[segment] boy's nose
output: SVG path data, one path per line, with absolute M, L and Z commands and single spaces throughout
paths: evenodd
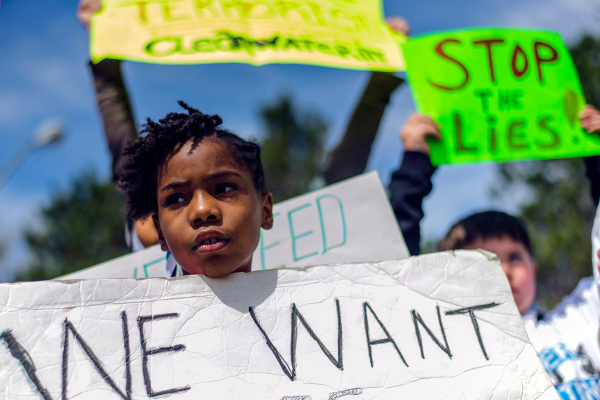
M 206 193 L 199 193 L 194 195 L 190 205 L 189 221 L 192 226 L 208 222 L 215 222 L 221 219 L 221 211 L 216 198 Z

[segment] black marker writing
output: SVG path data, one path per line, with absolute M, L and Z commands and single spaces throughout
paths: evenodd
M 71 322 L 65 319 L 64 324 L 63 350 L 62 365 L 62 399 L 67 400 L 68 370 L 69 346 L 69 331 L 73 335 L 75 339 L 80 345 L 88 358 L 89 358 L 96 370 L 108 385 L 124 400 L 131 400 L 131 385 L 130 352 L 128 327 L 127 322 L 127 316 L 125 312 L 121 312 L 123 336 L 125 352 L 124 358 L 125 362 L 126 378 L 125 393 L 119 388 L 104 369 L 101 362 L 74 327 Z
M 52 400 L 52 398 L 37 376 L 36 372 L 36 368 L 32 358 L 28 352 L 23 348 L 13 335 L 10 329 L 0 333 L 0 338 L 9 351 L 12 356 L 17 359 L 25 371 L 31 381 L 44 400 Z
M 381 322 L 371 307 L 366 301 L 363 304 L 364 324 L 367 341 L 368 350 L 371 367 L 375 366 L 374 365 L 372 354 L 372 346 L 387 343 L 391 343 L 405 365 L 405 366 L 409 367 L 403 356 L 396 343 L 388 332 L 384 325 Z M 372 340 L 370 339 L 369 322 L 368 324 L 367 308 L 374 317 L 386 336 L 386 339 Z
M 190 390 L 190 386 L 170 389 L 154 392 L 152 388 L 150 373 L 148 369 L 148 358 L 150 356 L 166 352 L 176 352 L 185 350 L 185 345 L 179 344 L 169 347 L 163 347 L 152 349 L 147 349 L 146 344 L 147 340 L 144 333 L 144 324 L 148 322 L 161 320 L 179 318 L 179 313 L 168 313 L 170 314 L 165 314 L 146 316 L 141 316 L 137 318 L 138 328 L 139 328 L 142 354 L 142 362 L 144 382 L 148 397 L 154 397 L 161 396 L 183 392 Z
M 343 370 L 343 343 L 341 317 L 339 300 L 335 299 L 336 304 L 338 328 L 338 356 L 336 360 L 330 352 L 316 335 L 312 329 L 298 310 L 294 302 L 292 303 L 291 312 L 291 368 L 274 345 L 260 324 L 254 312 L 253 307 L 249 307 L 249 313 L 265 339 L 269 348 L 273 353 L 283 371 L 293 382 L 296 378 L 296 363 L 297 331 L 298 319 L 300 321 L 313 340 L 315 340 L 325 355 L 339 370 Z
M 419 313 L 418 313 L 413 309 L 411 312 L 416 334 L 420 348 L 421 352 L 422 358 L 425 359 L 424 351 L 421 334 L 419 328 L 419 324 L 421 324 L 431 338 L 438 346 L 443 351 L 447 354 L 450 359 L 452 359 L 452 354 L 449 347 L 447 340 L 442 322 L 441 317 L 439 306 L 436 306 L 438 317 L 440 327 L 445 346 L 441 343 L 425 323 Z
M 463 308 L 455 310 L 446 311 L 444 315 L 451 315 L 466 314 L 468 313 L 471 319 L 478 341 L 483 354 L 487 361 L 489 358 L 485 349 L 481 335 L 479 326 L 477 320 L 473 311 L 480 310 L 495 307 L 501 304 L 495 303 L 492 303 L 481 305 Z
M 342 391 L 330 393 L 328 400 L 335 400 L 341 397 L 352 395 L 355 396 L 363 393 L 362 389 L 358 388 L 353 388 L 355 389 L 349 389 Z

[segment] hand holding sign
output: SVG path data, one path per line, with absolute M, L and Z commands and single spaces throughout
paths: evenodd
M 77 13 L 77 17 L 80 22 L 85 29 L 89 32 L 91 20 L 94 14 L 98 12 L 102 9 L 102 5 L 100 0 L 81 0 L 78 5 Z
M 578 116 L 580 119 L 582 128 L 586 130 L 587 134 L 588 133 L 600 132 L 600 112 L 591 105 L 586 105 L 584 109 Z
M 396 16 L 394 17 L 390 17 L 386 18 L 386 23 L 389 28 L 396 32 L 405 36 L 410 36 L 410 27 L 409 23 L 405 19 L 401 17 Z
M 481 29 L 449 32 L 423 36 L 411 40 L 403 46 L 407 61 L 407 70 L 419 111 L 431 116 L 440 125 L 444 141 L 440 143 L 431 142 L 431 156 L 433 164 L 474 162 L 487 160 L 502 161 L 537 158 L 542 159 L 600 154 L 600 138 L 585 134 L 582 130 L 577 115 L 584 105 L 583 93 L 574 67 L 568 51 L 557 33 L 501 29 Z
M 426 139 L 429 137 L 438 141 L 442 139 L 439 127 L 429 116 L 418 114 L 412 114 L 409 118 L 405 125 L 401 128 L 400 137 L 405 151 L 418 151 L 430 155 L 430 150 Z

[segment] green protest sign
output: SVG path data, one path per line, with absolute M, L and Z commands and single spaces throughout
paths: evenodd
M 449 163 L 465 163 L 489 160 L 498 161 L 575 157 L 600 154 L 600 139 L 597 134 L 587 134 L 581 127 L 577 114 L 583 109 L 585 102 L 579 80 L 569 53 L 560 36 L 556 32 L 489 28 L 454 31 L 419 36 L 409 40 L 403 47 L 409 80 L 419 112 L 429 115 L 439 124 L 443 138 L 441 142 L 431 141 L 431 160 L 434 165 Z

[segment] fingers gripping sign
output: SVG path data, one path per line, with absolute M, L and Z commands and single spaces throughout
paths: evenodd
M 389 28 L 398 33 L 408 36 L 410 35 L 410 26 L 406 19 L 398 16 L 393 16 L 395 17 L 390 17 L 386 18 L 386 22 Z
M 427 138 L 431 138 L 437 141 L 442 139 L 440 132 L 439 125 L 433 121 L 431 117 L 419 114 L 412 114 L 400 131 L 400 137 L 405 151 L 415 151 L 424 153 L 428 155 L 430 151 Z
M 585 107 L 583 111 L 578 115 L 581 122 L 582 128 L 589 134 L 596 133 L 600 132 L 600 112 L 594 107 L 588 104 Z
M 102 9 L 102 3 L 98 0 L 81 0 L 78 5 L 77 13 L 77 17 L 80 22 L 85 29 L 89 32 L 90 27 L 90 23 L 93 15 L 98 12 Z

